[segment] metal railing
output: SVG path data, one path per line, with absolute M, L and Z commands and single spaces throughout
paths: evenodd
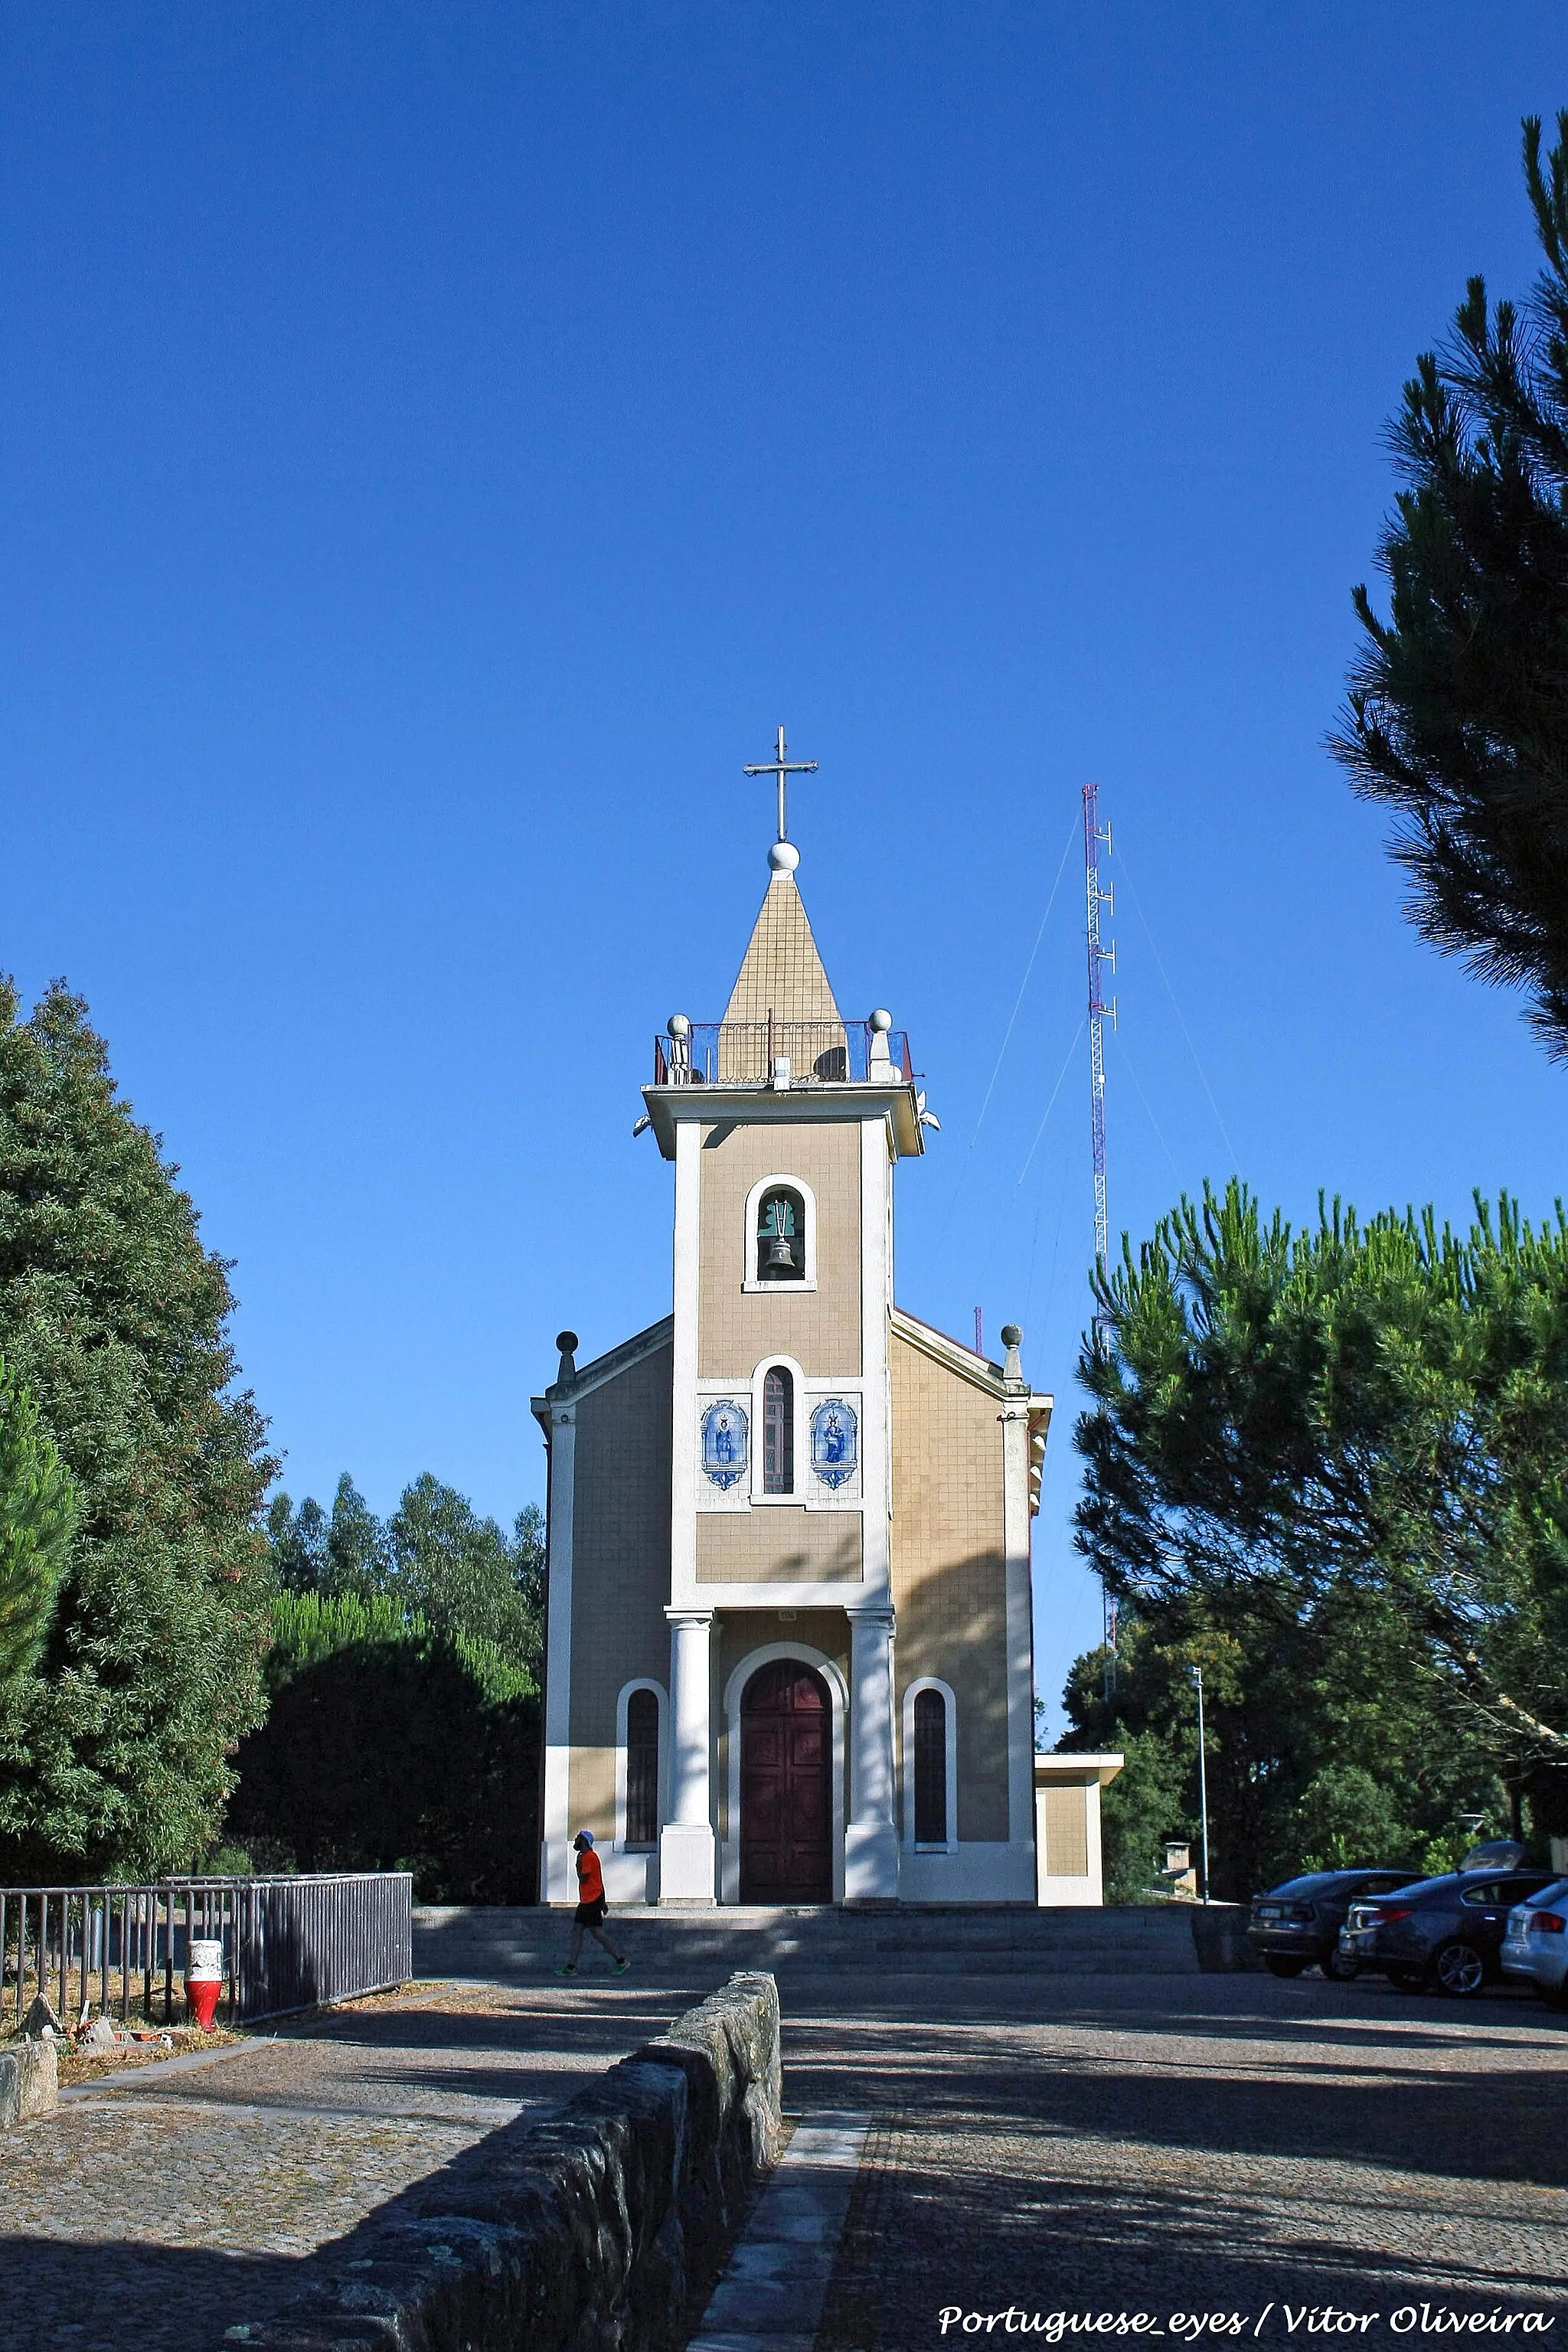
M 873 1030 L 868 1023 L 768 1020 L 691 1024 L 684 1034 L 655 1037 L 655 1086 L 763 1087 L 786 1077 L 791 1087 L 838 1084 L 912 1083 L 914 1079 L 906 1032 Z
M 230 2024 L 251 2022 L 384 1990 L 407 1980 L 412 1972 L 412 1881 L 410 1874 L 386 1872 L 261 1879 L 196 1878 L 96 1886 L 0 1887 L 0 2032 L 21 2024 L 33 2000 L 42 1993 L 68 2026 L 90 2011 L 169 2024 L 183 2009 L 184 1961 L 193 1937 L 221 1939 L 226 1983 L 219 2014 Z

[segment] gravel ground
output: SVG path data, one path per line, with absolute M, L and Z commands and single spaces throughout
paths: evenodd
M 826 1990 L 793 2018 L 785 2050 L 792 2106 L 868 2106 L 878 2113 L 829 2294 L 817 2352 L 911 2352 L 972 2333 L 1017 2334 L 1025 2314 L 1146 2314 L 1149 2333 L 1182 2342 L 1235 2333 L 1268 2343 L 1346 2332 L 1380 2346 L 1434 2332 L 1434 2314 L 1535 2310 L 1568 2342 L 1568 2030 L 1531 2001 L 1505 1995 L 1468 2007 L 1398 1995 L 1377 1979 L 1349 1988 L 1245 1976 L 1043 1984 L 972 1980 L 940 2016 L 928 1984 L 920 2006 L 881 2000 L 850 2030 Z M 1288 2325 L 1286 2314 L 1330 2305 L 1369 2321 Z M 1173 2326 L 1175 2314 L 1240 2315 L 1225 2328 Z M 1002 2316 L 989 2329 L 942 2313 Z
M 311 2255 L 523 2112 L 546 2112 L 671 2021 L 669 2005 L 618 1984 L 520 1993 L 483 1987 L 424 1988 L 350 2009 L 192 2073 L 142 2069 L 131 2083 L 104 2082 L 50 2117 L 0 2140 L 0 2347 L 5 2351 L 208 2352 L 235 2323 L 262 2318 L 309 2283 Z
M 792 2110 L 868 2109 L 878 2116 L 831 2284 L 816 2352 L 916 2352 L 973 2333 L 1016 2334 L 1022 2314 L 1146 2314 L 1163 2346 L 1235 2331 L 1270 2344 L 1345 2332 L 1384 2347 L 1403 2340 L 1391 2316 L 1449 2312 L 1540 2311 L 1568 2352 L 1568 2022 L 1516 1996 L 1460 2006 L 1395 1994 L 1378 1979 L 1350 1987 L 1258 1978 L 905 1977 L 791 1973 L 786 2004 L 785 2102 Z M 106 2084 L 0 2144 L 0 2352 L 60 2347 L 74 2352 L 216 2352 L 230 2326 L 262 2317 L 308 2283 L 316 2250 L 355 2227 L 519 2115 L 552 2105 L 665 2026 L 687 1998 L 592 1978 L 546 1988 L 428 1987 L 346 2011 L 197 2071 Z M 1365 2328 L 1284 2319 L 1331 2304 L 1340 2312 L 1380 2315 Z M 1173 2314 L 1240 2314 L 1240 2330 L 1173 2328 Z M 993 2329 L 940 2325 L 942 2310 L 999 2317 Z

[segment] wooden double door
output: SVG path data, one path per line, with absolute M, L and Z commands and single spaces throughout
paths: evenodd
M 833 1898 L 832 1707 L 822 1678 L 805 1663 L 784 1658 L 763 1666 L 751 1677 L 742 1695 L 741 1712 L 740 1898 L 744 1904 L 829 1904 Z

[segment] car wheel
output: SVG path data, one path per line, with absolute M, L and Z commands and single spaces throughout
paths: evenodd
M 1390 1966 L 1384 1970 L 1388 1979 L 1396 1989 L 1405 1991 L 1418 1991 L 1425 1989 L 1426 1982 L 1425 1971 L 1419 1969 L 1401 1966 Z
M 1354 1957 L 1336 1949 L 1330 1952 L 1321 1962 L 1321 1973 L 1330 1980 L 1342 1983 L 1353 1980 L 1359 1973 L 1359 1963 Z
M 1431 1964 L 1431 1975 L 1434 1988 L 1450 1996 L 1467 1998 L 1479 1994 L 1486 1980 L 1487 1971 L 1483 1953 L 1461 1939 L 1455 1939 L 1441 1946 L 1434 1956 Z
M 1264 1956 L 1266 1969 L 1275 1976 L 1281 1978 L 1294 1978 L 1300 1974 L 1307 1964 L 1305 1959 L 1288 1956 L 1268 1954 Z

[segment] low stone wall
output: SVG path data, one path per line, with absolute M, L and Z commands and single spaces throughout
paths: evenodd
M 0 2131 L 55 2112 L 58 2106 L 58 2053 L 54 2042 L 17 2041 L 0 2046 Z
M 1248 1905 L 1216 1901 L 1207 1906 L 1194 1904 L 1190 1910 L 1192 1933 L 1201 1969 L 1205 1972 L 1261 1972 L 1263 1964 L 1248 1945 L 1246 1936 L 1251 1911 Z
M 605 2076 L 552 2122 L 508 2126 L 312 2260 L 324 2283 L 268 2321 L 229 2336 L 276 2352 L 495 2352 L 524 2343 L 534 2352 L 670 2352 L 685 2342 L 693 2313 L 716 2276 L 761 2174 L 776 2160 L 781 2144 L 779 2005 L 772 1977 L 742 1974 Z

